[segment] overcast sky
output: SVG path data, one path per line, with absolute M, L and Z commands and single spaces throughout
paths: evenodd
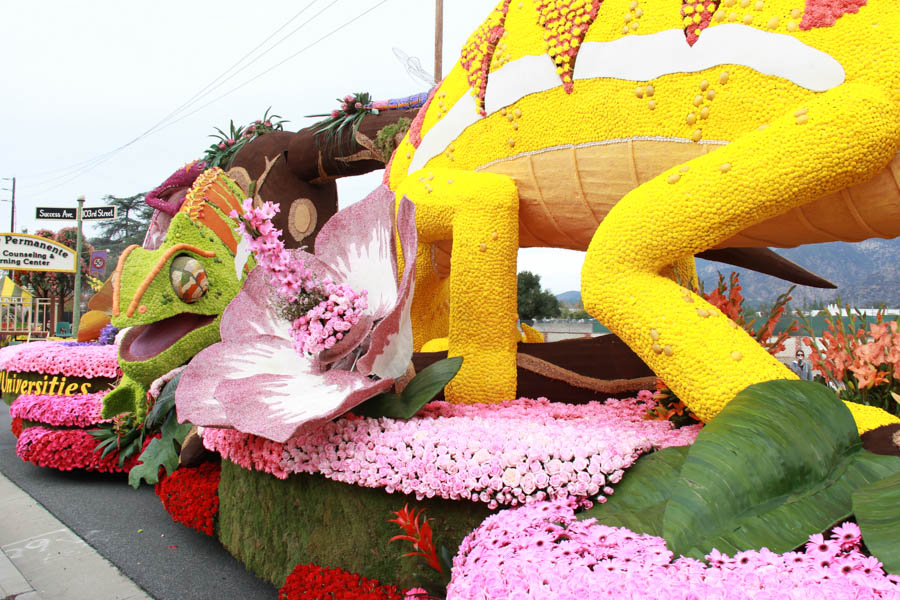
M 60 226 L 59 222 L 34 220 L 36 206 L 74 206 L 78 195 L 86 196 L 86 206 L 101 205 L 103 195 L 128 196 L 154 188 L 177 168 L 202 155 L 216 126 L 225 130 L 230 119 L 241 125 L 261 117 L 267 107 L 291 122 L 285 126 L 294 131 L 314 123 L 303 115 L 328 112 L 336 106 L 334 99 L 349 92 L 368 91 L 377 99 L 397 97 L 428 90 L 426 84 L 410 76 L 394 55 L 393 47 L 421 60 L 424 70 L 433 72 L 434 4 L 431 0 L 276 0 L 199 2 L 95 0 L 88 2 L 19 2 L 0 0 L 0 118 L 0 177 L 16 177 L 16 229 Z M 544 285 L 557 293 L 578 288 L 583 254 L 570 251 L 533 249 L 519 251 L 519 269 L 538 272 Z M 497 3 L 493 0 L 446 0 L 444 11 L 444 75 L 452 68 L 467 37 Z M 354 203 L 380 183 L 381 173 L 339 181 L 341 207 Z M 0 201 L 0 231 L 9 231 L 10 203 Z M 11 192 L 3 190 L 0 199 L 8 200 Z M 0 187 L 10 187 L 10 181 L 0 181 Z

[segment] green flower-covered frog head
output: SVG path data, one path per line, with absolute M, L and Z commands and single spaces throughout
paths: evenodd
M 148 387 L 157 378 L 188 361 L 201 350 L 220 340 L 219 325 L 223 311 L 242 286 L 235 265 L 239 236 L 236 231 L 236 222 L 227 216 L 234 209 L 239 209 L 244 196 L 240 188 L 219 169 L 215 168 L 205 172 L 196 180 L 179 212 L 172 220 L 163 243 L 158 250 L 146 250 L 134 245 L 123 252 L 113 278 L 113 324 L 120 328 L 130 327 L 119 347 L 119 362 L 123 375 L 120 384 L 104 398 L 103 416 L 109 418 L 124 412 L 132 412 L 141 418 L 146 409 L 145 400 Z M 253 265 L 245 264 L 241 276 Z

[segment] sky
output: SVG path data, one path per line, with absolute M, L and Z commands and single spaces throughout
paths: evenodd
M 284 127 L 295 132 L 316 122 L 305 115 L 326 113 L 337 106 L 335 99 L 351 92 L 368 92 L 380 100 L 426 91 L 429 85 L 409 74 L 393 49 L 420 59 L 423 70 L 433 74 L 435 3 L 428 0 L 276 0 L 199 2 L 161 0 L 140 3 L 115 0 L 20 2 L 0 0 L 0 125 L 0 178 L 16 177 L 16 231 L 62 227 L 62 222 L 34 220 L 36 207 L 75 207 L 77 196 L 86 196 L 85 206 L 100 206 L 105 195 L 129 196 L 155 188 L 177 168 L 203 155 L 216 126 L 226 130 L 230 120 L 242 125 L 262 117 L 267 108 L 289 121 Z M 565 250 L 522 249 L 517 268 L 540 274 L 543 286 L 556 293 L 579 289 L 583 253 Z M 443 74 L 451 69 L 465 40 L 495 6 L 494 0 L 449 0 L 444 3 Z M 381 172 L 338 180 L 341 208 L 359 200 L 380 183 Z M 10 190 L 0 190 L 0 231 L 10 230 Z M 10 181 L 0 179 L 0 188 L 10 188 Z

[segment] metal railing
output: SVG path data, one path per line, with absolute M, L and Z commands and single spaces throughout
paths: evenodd
M 29 298 L 0 296 L 0 337 L 14 337 L 25 336 L 28 342 L 33 338 L 47 338 L 53 334 L 51 330 L 53 322 L 55 303 L 51 298 Z

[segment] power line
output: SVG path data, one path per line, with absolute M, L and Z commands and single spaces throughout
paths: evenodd
M 315 4 L 319 0 L 313 0 L 270 34 L 252 49 L 240 58 L 227 69 L 187 100 L 157 122 L 148 129 L 125 144 L 104 153 L 68 166 L 36 174 L 36 176 L 53 173 L 61 173 L 37 185 L 37 187 L 65 178 L 74 172 L 79 171 L 77 175 L 91 170 L 103 162 L 111 155 L 117 153 L 157 130 L 168 120 L 195 102 L 198 98 L 203 96 L 210 88 L 215 89 L 257 61 L 315 19 L 327 9 L 337 4 L 340 0 L 335 0 L 300 25 L 229 77 L 225 77 L 239 65 Z M 67 178 L 61 185 L 72 180 Z M 41 193 L 54 189 L 56 185 Z M 215 85 L 219 80 L 224 78 L 224 80 Z M 85 166 L 85 171 L 79 170 Z
M 160 130 L 175 124 L 189 117 L 210 105 L 226 97 L 236 91 L 243 88 L 249 84 L 289 61 L 361 18 L 387 2 L 389 0 L 381 0 L 380 2 L 316 40 L 310 44 L 257 75 L 208 102 L 178 119 L 160 128 Z
M 39 196 L 58 188 L 88 172 L 94 169 L 111 158 L 114 154 L 131 145 L 146 135 L 163 130 L 184 120 L 216 102 L 226 97 L 279 67 L 365 16 L 389 0 L 382 0 L 353 18 L 327 33 L 298 51 L 253 77 L 175 120 L 153 129 L 149 130 L 134 140 L 114 150 L 99 156 L 93 163 L 61 182 L 39 192 L 35 195 Z

